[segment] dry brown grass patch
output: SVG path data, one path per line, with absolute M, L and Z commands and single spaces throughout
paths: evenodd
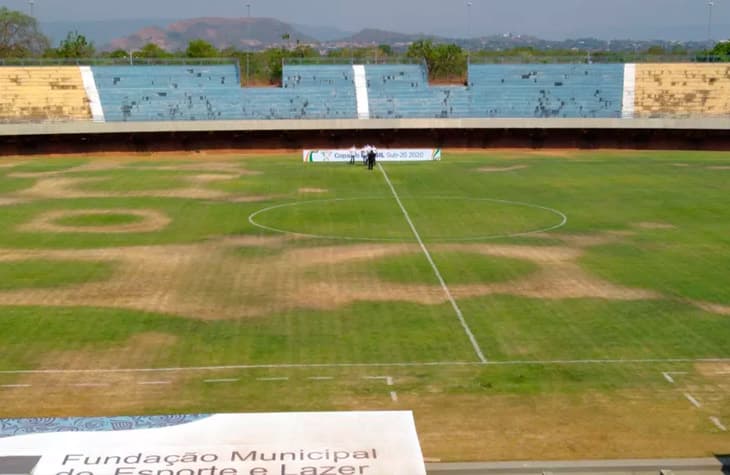
M 478 244 L 450 244 L 439 246 L 438 249 L 452 251 L 473 252 L 491 256 L 528 260 L 540 266 L 540 270 L 520 280 L 490 284 L 476 284 L 451 286 L 452 293 L 460 297 L 469 297 L 496 294 L 505 294 L 545 299 L 588 298 L 599 298 L 615 300 L 633 300 L 662 298 L 660 294 L 651 291 L 620 286 L 594 276 L 585 271 L 577 262 L 584 252 L 577 248 L 550 246 L 525 246 Z
M 23 198 L 48 199 L 91 198 L 124 197 L 154 197 L 211 200 L 224 200 L 232 202 L 254 202 L 265 201 L 273 198 L 273 196 L 258 195 L 252 196 L 239 196 L 223 191 L 205 188 L 204 184 L 210 182 L 213 175 L 217 177 L 213 180 L 218 180 L 221 175 L 208 174 L 190 178 L 193 184 L 187 187 L 170 189 L 120 192 L 92 191 L 78 190 L 77 185 L 104 181 L 105 178 L 97 177 L 81 178 L 53 177 L 40 179 L 30 188 L 16 192 L 15 196 Z M 226 179 L 235 177 L 229 175 Z
M 548 233 L 539 233 L 533 234 L 530 236 L 546 239 L 557 239 L 577 248 L 594 247 L 619 242 L 625 237 L 635 233 L 631 232 L 625 233 L 621 231 L 611 231 L 598 234 L 570 234 Z
M 196 159 L 196 163 L 183 163 L 179 165 L 157 165 L 145 166 L 144 169 L 149 170 L 172 171 L 188 171 L 217 172 L 226 173 L 235 177 L 246 175 L 252 176 L 261 175 L 261 172 L 249 170 L 234 162 L 225 162 L 204 160 L 199 162 Z
M 719 376 L 725 376 L 730 375 L 730 362 L 702 362 L 694 364 L 694 366 L 698 373 L 702 375 L 707 377 L 716 378 Z
M 676 226 L 668 223 L 652 222 L 641 222 L 634 224 L 634 226 L 642 229 L 653 230 L 661 230 L 676 229 Z
M 726 449 L 727 438 L 696 428 L 707 423 L 706 417 L 688 409 L 686 400 L 671 391 L 659 392 L 648 389 L 636 389 L 608 393 L 588 392 L 577 394 L 548 393 L 535 396 L 515 395 L 484 395 L 415 391 L 399 391 L 397 404 L 367 397 L 336 398 L 337 407 L 342 410 L 385 410 L 404 409 L 413 410 L 424 456 L 445 461 L 481 461 L 605 459 L 706 456 Z
M 72 233 L 141 233 L 162 231 L 172 220 L 161 212 L 156 210 L 130 209 L 89 209 L 87 210 L 61 210 L 44 213 L 27 223 L 18 226 L 18 231 L 29 232 Z M 55 221 L 65 218 L 91 215 L 129 215 L 141 217 L 142 221 L 127 224 L 99 226 L 74 226 L 58 224 Z
M 355 245 L 318 247 L 293 249 L 285 253 L 282 259 L 289 265 L 297 267 L 307 267 L 319 265 L 333 265 L 356 261 L 364 261 L 408 253 L 420 252 L 420 248 L 416 245 L 406 244 L 357 244 Z
M 480 172 L 487 173 L 495 173 L 504 172 L 515 171 L 528 168 L 528 165 L 512 165 L 514 166 L 498 167 L 483 167 L 476 169 Z
M 42 178 L 62 176 L 69 173 L 86 172 L 113 170 L 121 168 L 120 164 L 113 162 L 101 160 L 94 160 L 94 161 L 74 167 L 60 170 L 41 172 L 19 172 L 11 173 L 7 176 L 18 178 Z
M 275 255 L 236 256 L 229 251 L 233 246 L 282 246 L 290 237 L 241 236 L 210 241 L 204 244 L 79 250 L 33 251 L 0 251 L 0 258 L 94 259 L 115 262 L 115 272 L 109 280 L 78 285 L 62 289 L 28 289 L 0 292 L 0 305 L 20 305 L 85 306 L 121 308 L 169 314 L 198 319 L 231 319 L 263 316 L 298 309 L 333 309 L 359 301 L 399 301 L 433 305 L 445 303 L 448 299 L 439 285 L 383 282 L 370 272 L 353 272 L 348 263 L 366 262 L 397 255 L 419 253 L 420 249 L 415 244 L 362 244 L 284 249 Z M 600 279 L 584 271 L 576 260 L 583 254 L 581 249 L 562 246 L 530 246 L 475 244 L 442 244 L 434 247 L 434 251 L 455 251 L 527 260 L 538 265 L 539 270 L 521 279 L 505 282 L 483 284 L 479 283 L 449 286 L 456 297 L 473 297 L 500 294 L 546 299 L 595 298 L 630 300 L 662 298 L 659 294 L 647 290 L 622 287 Z
M 149 402 L 178 393 L 181 382 L 164 374 L 152 373 L 143 377 L 133 373 L 95 372 L 90 374 L 68 373 L 43 373 L 23 375 L 16 383 L 22 385 L 31 385 L 33 389 L 32 413 L 28 414 L 28 388 L 20 388 L 3 391 L 2 396 L 3 403 L 0 412 L 15 418 L 24 413 L 31 417 L 82 415 L 86 416 L 105 415 L 112 413 L 135 414 L 144 411 Z M 171 349 L 178 340 L 176 336 L 164 333 L 149 332 L 134 335 L 121 344 L 104 348 L 48 352 L 39 365 L 40 368 L 56 368 L 65 370 L 110 369 L 148 367 L 153 363 L 154 355 Z M 159 385 L 143 385 L 138 383 L 145 380 L 169 379 L 171 384 Z
M 705 311 L 716 314 L 721 315 L 725 315 L 730 316 L 730 306 L 708 302 L 698 301 L 691 301 L 690 303 L 699 308 Z
M 28 201 L 21 198 L 14 198 L 4 197 L 0 196 L 0 206 L 9 206 L 18 204 L 23 203 Z

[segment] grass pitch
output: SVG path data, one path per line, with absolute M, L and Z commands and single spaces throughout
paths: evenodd
M 304 164 L 294 155 L 3 159 L 0 171 L 0 417 L 149 413 L 356 409 L 414 409 L 426 456 L 446 460 L 699 456 L 726 451 L 730 436 L 710 421 L 712 416 L 730 426 L 730 331 L 730 154 L 673 152 L 518 152 L 446 153 L 443 162 L 383 165 L 465 321 L 463 326 L 381 172 L 344 164 Z M 481 365 L 468 333 L 490 362 Z M 688 404 L 685 392 L 702 402 L 701 409 Z

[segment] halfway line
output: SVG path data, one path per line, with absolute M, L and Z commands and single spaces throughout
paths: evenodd
M 387 173 L 380 163 L 377 164 L 384 177 L 395 199 L 406 219 L 416 239 L 434 272 L 440 284 L 452 306 L 465 332 L 468 337 L 477 356 L 480 362 L 485 363 L 488 361 L 484 355 L 475 337 L 464 318 L 463 314 L 447 285 L 418 232 L 407 211 L 401 201 Z

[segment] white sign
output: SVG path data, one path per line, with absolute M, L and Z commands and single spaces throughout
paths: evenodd
M 33 434 L 0 439 L 0 456 L 41 456 L 40 460 L 33 471 L 33 475 L 426 475 L 425 467 L 411 412 L 345 412 L 337 413 L 244 414 L 215 415 L 198 421 L 171 427 L 111 432 L 76 432 Z
M 377 161 L 394 162 L 424 161 L 441 160 L 441 149 L 377 149 Z M 306 162 L 318 163 L 316 162 L 349 162 L 353 152 L 349 149 L 334 149 L 330 150 L 303 150 L 303 160 Z M 359 149 L 355 151 L 356 157 L 356 161 L 362 161 L 363 157 Z

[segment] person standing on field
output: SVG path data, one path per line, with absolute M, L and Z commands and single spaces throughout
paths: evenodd
M 357 154 L 357 149 L 354 144 L 350 149 L 349 152 L 350 162 L 348 162 L 352 165 L 354 165 Z
M 371 147 L 369 151 L 368 152 L 368 159 L 367 161 L 369 170 L 373 170 L 374 166 L 376 162 L 377 151 L 375 147 Z
M 369 152 L 372 147 L 368 144 L 366 144 L 363 148 L 361 153 L 362 157 L 363 165 L 367 165 L 368 161 Z

